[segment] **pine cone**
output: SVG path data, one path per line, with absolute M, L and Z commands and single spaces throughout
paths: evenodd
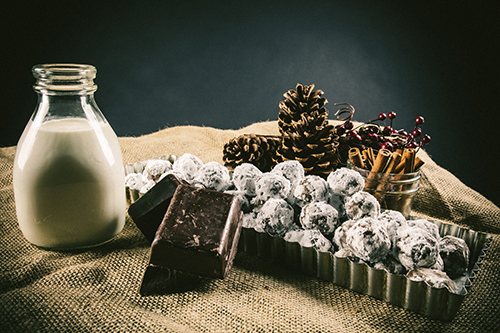
M 280 134 L 288 133 L 293 126 L 293 122 L 300 121 L 303 113 L 309 113 L 317 110 L 328 115 L 328 111 L 324 107 L 324 105 L 329 102 L 324 98 L 320 97 L 323 95 L 323 91 L 319 90 L 313 91 L 315 85 L 305 86 L 297 83 L 296 91 L 292 90 L 287 91 L 284 95 L 285 99 L 279 103 L 280 111 L 278 117 L 278 123 Z
M 286 100 L 280 103 L 279 124 L 283 138 L 281 144 L 276 153 L 278 162 L 289 160 L 298 160 L 303 166 L 306 174 L 320 175 L 325 178 L 338 167 L 338 137 L 335 133 L 334 126 L 329 124 L 327 119 L 328 115 L 328 110 L 323 106 L 327 103 L 326 99 L 319 97 L 324 93 L 320 90 L 313 92 L 314 85 L 304 86 L 297 84 L 297 91 L 290 90 L 285 94 Z
M 224 164 L 228 169 L 233 170 L 237 166 L 243 163 L 250 163 L 254 165 L 264 172 L 270 171 L 275 164 L 276 150 L 281 141 L 280 137 L 251 134 L 245 134 L 231 140 L 224 145 L 223 154 L 223 158 Z

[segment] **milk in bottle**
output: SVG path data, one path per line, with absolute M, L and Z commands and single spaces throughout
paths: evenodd
M 96 68 L 86 65 L 56 64 L 35 66 L 33 70 L 37 81 L 35 89 L 39 94 L 39 105 L 23 133 L 17 147 L 14 168 L 14 189 L 16 209 L 20 229 L 27 240 L 33 244 L 44 248 L 59 249 L 90 247 L 109 241 L 121 231 L 125 222 L 126 204 L 124 182 L 124 173 L 119 142 L 114 132 L 96 105 L 92 95 L 97 88 L 93 83 Z

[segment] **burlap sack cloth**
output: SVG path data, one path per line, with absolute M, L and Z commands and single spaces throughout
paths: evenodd
M 315 278 L 294 272 L 279 265 L 241 253 L 237 255 L 233 269 L 226 280 L 210 280 L 191 291 L 162 296 L 141 297 L 138 291 L 148 259 L 149 247 L 144 237 L 129 218 L 123 231 L 118 237 L 106 245 L 86 251 L 56 252 L 41 250 L 27 243 L 17 225 L 12 185 L 12 169 L 15 147 L 0 148 L 1 167 L 0 266 L 0 332 L 269 332 L 496 332 L 500 327 L 500 209 L 480 195 L 464 185 L 450 173 L 437 165 L 424 153 L 419 153 L 426 163 L 423 169 L 422 186 L 414 205 L 415 214 L 454 223 L 493 235 L 493 240 L 479 272 L 455 319 L 450 322 L 436 321 Z M 185 153 L 195 154 L 205 162 L 213 160 L 222 162 L 222 145 L 235 136 L 243 133 L 278 134 L 276 121 L 255 124 L 239 130 L 221 130 L 205 127 L 186 126 L 169 128 L 138 138 L 120 138 L 125 164 L 169 154 L 181 155 Z

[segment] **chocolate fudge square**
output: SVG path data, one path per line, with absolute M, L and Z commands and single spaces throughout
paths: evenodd
M 183 183 L 177 179 L 174 175 L 169 174 L 154 186 L 129 207 L 128 213 L 134 222 L 151 244 L 153 242 L 156 232 L 162 221 L 177 187 Z
M 151 247 L 149 266 L 164 267 L 205 277 L 225 278 L 230 270 L 237 247 L 242 225 L 242 219 L 243 213 L 240 209 L 239 199 L 233 195 L 188 185 L 181 184 L 177 188 L 161 224 L 157 231 Z

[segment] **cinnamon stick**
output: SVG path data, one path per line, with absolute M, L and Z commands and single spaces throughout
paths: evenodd
M 396 152 L 393 152 L 390 160 L 388 165 L 384 172 L 387 173 L 393 173 L 394 170 L 401 160 L 401 155 L 399 152 L 395 151 Z
M 407 150 L 406 148 L 404 152 L 405 156 L 405 162 L 404 173 L 410 173 L 414 172 L 415 163 L 415 159 L 416 151 L 414 148 L 408 148 Z
M 349 154 L 349 158 L 352 164 L 357 167 L 360 168 L 364 169 L 365 167 L 359 148 L 355 147 L 354 147 L 350 149 L 348 153 Z
M 390 158 L 391 158 L 392 154 L 389 150 L 385 149 L 380 149 L 375 160 L 373 165 L 371 169 L 371 172 L 379 172 L 377 173 L 383 172 L 386 168 Z

